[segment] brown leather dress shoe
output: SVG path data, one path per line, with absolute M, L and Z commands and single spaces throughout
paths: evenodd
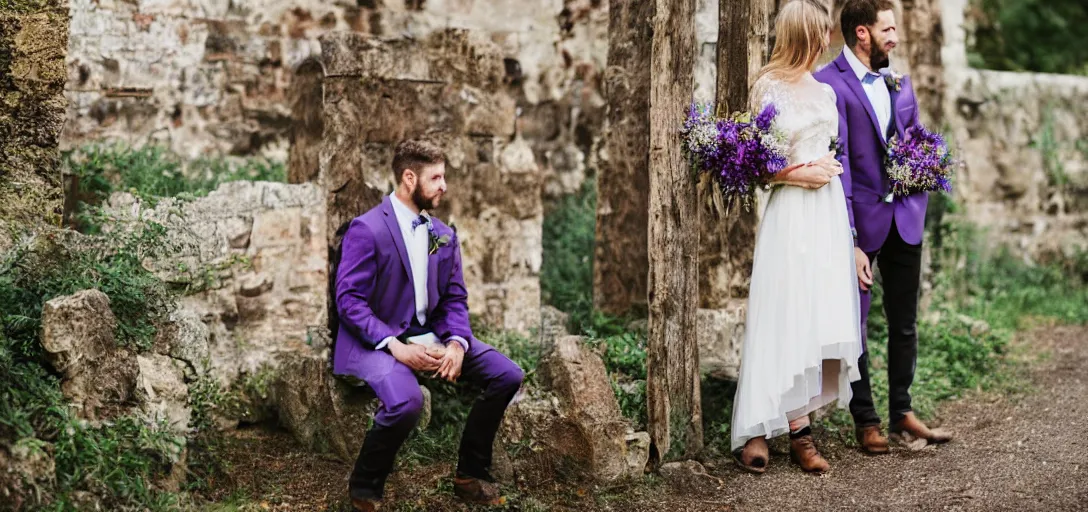
M 376 500 L 351 498 L 352 505 L 355 512 L 377 512 L 380 508 L 380 502 Z
M 734 458 L 738 465 L 740 467 L 746 471 L 757 474 L 761 474 L 765 472 L 769 458 L 769 448 L 765 437 L 755 437 L 746 442 L 745 446 L 741 449 L 734 452 Z
M 814 443 L 812 435 L 806 435 L 795 439 L 790 439 L 790 447 L 791 459 L 801 467 L 804 471 L 814 473 L 822 473 L 828 471 L 830 467 L 829 463 L 820 455 Z
M 941 444 L 952 440 L 952 434 L 942 429 L 930 429 L 915 416 L 914 412 L 907 412 L 903 419 L 891 426 L 891 438 L 913 450 L 918 450 L 930 444 Z
M 881 429 L 879 425 L 870 425 L 856 429 L 856 438 L 859 445 L 864 453 L 873 455 L 889 453 L 889 446 L 888 439 L 881 434 Z
M 501 496 L 498 485 L 481 479 L 467 477 L 463 478 L 459 477 L 454 477 L 454 492 L 456 496 L 466 503 L 480 505 L 502 505 L 506 503 L 506 498 Z

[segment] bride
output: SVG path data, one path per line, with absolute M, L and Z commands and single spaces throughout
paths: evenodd
M 808 414 L 837 400 L 844 409 L 851 399 L 850 381 L 859 380 L 858 359 L 861 353 L 859 298 L 853 246 L 839 164 L 828 148 L 839 127 L 835 95 L 830 87 L 815 80 L 810 71 L 816 60 L 829 47 L 831 20 L 824 7 L 810 0 L 793 0 L 780 11 L 775 26 L 777 38 L 770 62 L 761 70 L 751 92 L 751 108 L 755 113 L 771 102 L 779 112 L 775 124 L 789 136 L 789 166 L 776 176 L 756 239 L 746 331 L 732 421 L 732 450 L 741 468 L 761 474 L 768 464 L 768 438 L 789 433 L 791 459 L 807 472 L 823 472 L 830 468 L 813 443 Z

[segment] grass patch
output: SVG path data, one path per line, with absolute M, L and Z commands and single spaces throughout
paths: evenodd
M 574 324 L 579 325 L 586 322 L 592 314 L 593 266 L 597 193 L 595 179 L 590 178 L 584 181 L 578 193 L 563 197 L 543 218 L 543 249 L 541 275 L 541 290 L 542 302 L 569 313 Z
M 43 304 L 50 299 L 94 287 L 110 297 L 112 311 L 117 319 L 116 343 L 139 352 L 150 348 L 158 322 L 164 319 L 175 299 L 168 289 L 139 263 L 163 247 L 161 226 L 149 224 L 142 229 L 108 237 L 82 236 L 68 232 L 46 232 L 14 248 L 0 259 L 0 303 L 5 304 L 0 332 L 0 445 L 10 450 L 14 447 L 39 449 L 53 459 L 55 484 L 37 496 L 25 496 L 58 510 L 75 510 L 90 506 L 81 496 L 88 491 L 108 508 L 134 507 L 165 511 L 175 505 L 175 497 L 155 489 L 152 483 L 176 460 L 185 441 L 158 425 L 150 425 L 136 417 L 120 417 L 94 427 L 73 416 L 61 392 L 59 379 L 51 373 L 39 340 Z

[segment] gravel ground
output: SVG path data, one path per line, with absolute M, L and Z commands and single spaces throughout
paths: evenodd
M 1088 327 L 1060 327 L 1026 333 L 1021 341 L 1034 353 L 1047 354 L 1030 369 L 1030 389 L 1014 395 L 975 394 L 940 408 L 941 425 L 957 434 L 951 443 L 918 451 L 894 450 L 890 455 L 870 457 L 842 444 L 835 433 L 818 432 L 818 444 L 833 466 L 831 473 L 821 476 L 806 475 L 789 462 L 784 442 L 772 443 L 771 467 L 764 476 L 741 473 L 727 459 L 707 462 L 708 475 L 689 478 L 678 487 L 671 487 L 660 480 L 611 488 L 582 488 L 555 482 L 522 482 L 512 496 L 512 510 L 716 511 L 729 510 L 1088 510 Z M 295 446 L 286 433 L 249 429 L 233 439 L 226 453 L 233 464 L 232 476 L 214 491 L 221 498 L 239 492 L 249 496 L 257 510 L 349 510 L 343 498 L 349 467 L 308 454 Z M 390 482 L 392 502 L 382 510 L 470 510 L 454 500 L 447 478 L 452 468 L 445 463 L 396 473 Z

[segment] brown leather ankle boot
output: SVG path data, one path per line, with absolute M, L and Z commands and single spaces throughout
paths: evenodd
M 856 429 L 856 439 L 863 452 L 870 455 L 885 454 L 889 452 L 889 448 L 888 439 L 881 434 L 881 429 L 879 425 L 871 425 L 862 427 Z
M 811 435 L 805 435 L 790 440 L 790 445 L 791 459 L 801 467 L 805 472 L 820 473 L 830 470 L 830 466 L 826 460 L 819 454 Z
M 769 458 L 769 448 L 766 439 L 762 437 L 756 437 L 748 440 L 743 448 L 734 453 L 735 460 L 740 467 L 746 471 L 758 474 L 765 473 Z

